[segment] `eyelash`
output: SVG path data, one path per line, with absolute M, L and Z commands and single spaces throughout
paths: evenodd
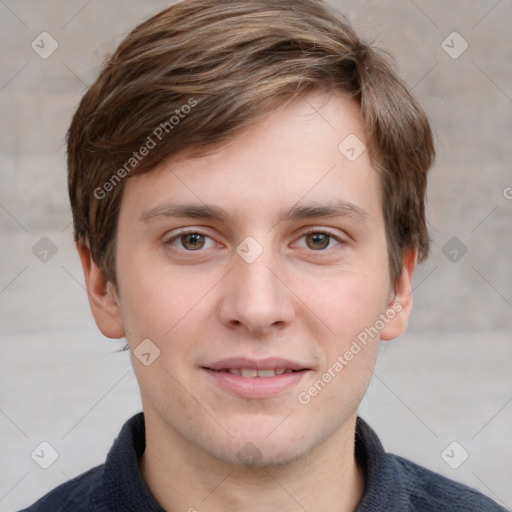
M 309 249 L 313 252 L 318 253 L 326 253 L 346 243 L 338 236 L 328 230 L 324 229 L 312 228 L 302 234 L 299 239 L 301 239 L 311 234 L 323 234 L 328 236 L 331 240 L 334 239 L 338 244 L 334 247 L 317 250 Z M 328 246 L 330 244 L 330 240 L 329 242 Z
M 340 237 L 325 229 L 316 229 L 311 229 L 303 233 L 302 234 L 299 239 L 301 239 L 311 234 L 323 234 L 327 235 L 331 239 L 335 239 L 339 246 L 345 243 Z M 197 234 L 213 240 L 210 236 L 203 232 L 199 230 L 195 229 L 190 229 L 182 231 L 176 235 L 166 241 L 166 245 L 173 245 L 172 242 L 178 240 L 187 235 L 192 234 Z M 205 251 L 204 249 L 192 250 L 177 248 L 181 251 L 191 253 L 197 252 L 197 253 Z M 317 250 L 309 249 L 313 252 L 318 253 L 326 252 L 335 248 L 331 247 L 332 248 Z
M 166 245 L 172 245 L 172 242 L 179 240 L 183 237 L 187 235 L 194 234 L 200 235 L 211 239 L 213 240 L 210 236 L 203 232 L 199 230 L 195 229 L 187 229 L 189 230 L 184 230 L 179 233 L 166 241 Z M 204 250 L 200 249 L 195 251 L 186 249 L 176 248 L 184 252 L 194 253 L 195 252 L 201 252 Z

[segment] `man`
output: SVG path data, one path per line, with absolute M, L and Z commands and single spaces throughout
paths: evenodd
M 127 421 L 104 464 L 64 484 L 27 509 L 31 511 L 296 511 L 496 511 L 504 509 L 479 493 L 396 456 L 386 454 L 374 432 L 356 413 L 370 380 L 380 341 L 393 340 L 405 331 L 412 306 L 412 279 L 415 265 L 429 254 L 424 207 L 426 176 L 434 155 L 431 131 L 424 112 L 377 50 L 361 42 L 350 26 L 319 1 L 184 0 L 141 24 L 124 40 L 82 100 L 68 132 L 69 187 L 77 246 L 82 262 L 91 308 L 100 331 L 109 338 L 127 338 L 145 412 Z

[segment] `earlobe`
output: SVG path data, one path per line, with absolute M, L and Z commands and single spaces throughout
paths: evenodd
M 394 296 L 388 305 L 385 313 L 388 321 L 380 334 L 381 340 L 388 341 L 395 339 L 404 333 L 407 328 L 412 309 L 413 301 L 412 287 L 414 270 L 416 266 L 417 253 L 417 249 L 407 251 L 404 255 L 402 271 L 396 284 Z
M 115 288 L 110 282 L 107 282 L 102 271 L 93 260 L 89 248 L 85 243 L 79 242 L 77 247 L 83 269 L 89 302 L 91 310 L 97 325 L 100 330 L 106 337 L 118 339 L 125 336 L 125 330 L 123 326 L 118 299 Z

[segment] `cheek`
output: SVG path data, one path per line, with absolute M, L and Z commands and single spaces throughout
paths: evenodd
M 335 339 L 347 341 L 357 335 L 362 330 L 374 324 L 380 314 L 384 312 L 387 302 L 389 286 L 389 280 L 386 269 L 376 272 L 346 272 L 331 276 L 329 279 L 304 279 L 300 287 L 305 298 L 304 302 L 326 326 L 327 330 Z
M 375 327 L 385 309 L 389 281 L 386 274 L 378 273 L 357 273 L 347 274 L 336 279 L 332 279 L 328 285 L 318 286 L 310 291 L 308 304 L 315 315 L 308 314 L 311 320 L 323 331 L 317 334 L 323 356 L 318 378 L 327 384 L 324 389 L 322 382 L 317 383 L 317 388 L 322 390 L 322 399 L 316 402 L 317 407 L 320 403 L 347 404 L 356 407 L 368 386 L 377 357 L 380 341 L 380 330 Z
M 384 276 L 355 273 L 333 281 L 329 286 L 319 286 L 310 291 L 308 304 L 315 315 L 309 314 L 310 321 L 320 328 L 322 333 L 318 335 L 318 342 L 324 356 L 314 382 L 298 396 L 299 403 L 311 405 L 311 410 L 323 415 L 326 408 L 333 411 L 333 418 L 338 418 L 334 410 L 355 411 L 369 384 L 376 361 L 380 342 L 379 318 L 385 310 L 388 287 L 388 279 Z
M 127 339 L 133 347 L 146 338 L 151 339 L 163 353 L 170 352 L 175 355 L 184 346 L 192 344 L 195 337 L 197 338 L 205 323 L 205 318 L 213 318 L 214 305 L 210 300 L 209 290 L 213 289 L 220 279 L 218 273 L 204 270 L 192 272 L 183 267 L 176 266 L 172 267 L 165 262 L 147 264 L 143 259 L 125 258 L 123 265 L 125 270 L 119 283 L 121 294 L 121 312 L 124 324 L 127 328 Z

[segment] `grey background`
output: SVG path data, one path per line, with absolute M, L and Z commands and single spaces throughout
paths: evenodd
M 394 452 L 478 489 L 508 507 L 512 507 L 512 381 L 510 367 L 512 355 L 512 234 L 512 149 L 512 46 L 510 42 L 511 0 L 451 1 L 333 1 L 361 32 L 392 52 L 401 73 L 430 114 L 438 138 L 438 157 L 429 179 L 429 219 L 433 242 L 431 258 L 416 272 L 415 310 L 408 332 L 397 341 L 383 345 L 378 368 L 359 412 L 376 429 L 388 451 Z M 0 154 L 1 158 L 0 225 L 2 231 L 0 289 L 1 314 L 0 377 L 0 433 L 2 456 L 0 479 L 0 510 L 10 511 L 25 506 L 61 482 L 101 462 L 123 422 L 140 408 L 137 386 L 127 353 L 118 353 L 121 343 L 105 339 L 97 330 L 89 310 L 80 265 L 73 246 L 66 186 L 64 134 L 79 100 L 96 75 L 103 59 L 133 26 L 170 3 L 159 1 L 28 1 L 0 0 Z M 41 469 L 29 455 L 44 440 L 56 449 L 60 457 L 47 469 Z M 49 32 L 60 46 L 48 59 L 41 59 L 30 44 L 43 31 Z M 450 468 L 440 454 L 454 440 L 470 454 L 458 469 Z M 32 247 L 46 236 L 58 251 L 44 263 L 37 258 Z M 469 45 L 465 53 L 454 59 L 445 50 L 456 52 L 462 48 L 462 39 L 446 37 L 456 30 Z

